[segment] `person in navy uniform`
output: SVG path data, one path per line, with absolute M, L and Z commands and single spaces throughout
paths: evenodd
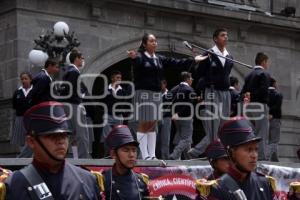
M 71 200 L 81 199 L 96 200 L 100 199 L 100 192 L 94 175 L 87 171 L 71 164 L 65 160 L 68 148 L 68 136 L 71 132 L 68 126 L 66 117 L 62 103 L 51 101 L 49 102 L 44 102 L 30 108 L 24 115 L 24 124 L 28 134 L 26 140 L 28 144 L 34 153 L 33 160 L 31 164 L 20 170 L 15 171 L 6 181 L 6 200 L 32 200 L 43 199 L 47 200 L 54 199 L 67 199 Z
M 25 144 L 26 132 L 23 122 L 23 116 L 26 111 L 31 107 L 30 102 L 30 97 L 32 89 L 33 88 L 31 83 L 32 81 L 32 77 L 31 73 L 25 71 L 20 74 L 20 78 L 22 85 L 22 86 L 15 91 L 12 100 L 13 108 L 15 111 L 15 116 L 10 136 L 10 143 L 16 145 L 20 146 L 20 153 L 17 157 L 30 157 L 32 156 L 32 152 L 30 148 Z
M 277 82 L 273 77 L 271 77 L 270 82 L 270 87 L 268 88 L 269 92 L 269 100 L 268 104 L 269 108 L 269 119 L 270 123 L 269 132 L 269 139 L 270 157 L 270 161 L 277 162 L 279 162 L 278 155 L 278 144 L 280 140 L 281 120 L 281 109 L 283 97 L 281 93 L 280 93 L 278 89 Z
M 219 133 L 220 140 L 226 149 L 229 157 L 231 161 L 229 171 L 218 179 L 216 182 L 212 183 L 211 191 L 207 198 L 210 200 L 242 200 L 246 199 L 251 200 L 271 200 L 275 197 L 274 193 L 276 188 L 275 179 L 255 172 L 258 158 L 258 144 L 261 140 L 261 138 L 255 135 L 251 127 L 251 123 L 244 117 L 234 117 L 224 124 Z
M 111 74 L 110 78 L 111 82 L 108 86 L 107 94 L 104 100 L 103 100 L 107 107 L 107 113 L 104 114 L 104 118 L 106 118 L 107 122 L 103 128 L 101 142 L 104 142 L 111 130 L 114 126 L 123 124 L 123 114 L 125 114 L 126 113 L 120 112 L 115 112 L 114 108 L 115 109 L 122 109 L 122 105 L 116 106 L 117 102 L 118 103 L 126 102 L 124 98 L 127 94 L 128 93 L 125 88 L 123 88 L 120 84 L 122 80 L 122 75 L 120 71 L 113 71 Z
M 158 159 L 162 159 L 165 160 L 169 158 L 170 150 L 170 143 L 171 131 L 172 121 L 171 116 L 172 118 L 171 109 L 172 100 L 171 96 L 169 97 L 170 94 L 168 89 L 167 88 L 167 82 L 164 78 L 161 82 L 161 90 L 163 106 L 162 107 L 163 112 L 162 113 L 162 119 L 158 124 L 158 131 L 156 145 L 156 154 Z
M 141 200 L 149 195 L 148 188 L 148 176 L 144 174 L 139 174 L 133 171 L 136 164 L 139 143 L 134 139 L 129 129 L 126 125 L 116 125 L 109 134 L 105 141 L 110 150 L 110 155 L 115 161 L 115 162 L 111 170 L 104 171 L 103 175 L 104 183 L 104 195 L 106 200 Z
M 164 76 L 164 67 L 177 67 L 186 70 L 191 67 L 194 62 L 199 62 L 206 59 L 207 56 L 198 55 L 194 58 L 178 59 L 163 56 L 156 53 L 157 43 L 156 37 L 152 34 L 146 33 L 143 37 L 138 52 L 132 50 L 127 52 L 132 61 L 134 73 L 135 95 L 134 99 L 136 111 L 135 116 L 135 120 L 138 121 L 137 140 L 141 143 L 140 148 L 143 159 L 147 160 L 152 159 L 156 159 L 155 153 L 156 147 L 156 134 L 155 130 L 157 121 L 161 119 L 161 112 L 160 105 L 162 101 L 160 90 L 161 90 L 161 81 Z
M 215 139 L 217 138 L 217 133 L 220 127 L 226 120 L 226 118 L 230 116 L 230 112 L 231 96 L 229 91 L 230 83 L 229 76 L 231 72 L 233 66 L 233 62 L 227 59 L 217 56 L 218 55 L 223 56 L 227 58 L 234 59 L 227 50 L 226 48 L 228 40 L 228 34 L 227 30 L 223 28 L 219 28 L 213 32 L 213 40 L 215 44 L 210 50 L 217 55 L 206 53 L 203 55 L 207 55 L 210 57 L 200 63 L 195 74 L 197 83 L 196 87 L 196 91 L 200 93 L 197 94 L 202 96 L 201 92 L 204 93 L 203 103 L 205 104 L 203 109 L 200 111 L 200 115 L 210 119 L 202 120 L 203 126 L 206 134 L 204 138 L 193 148 L 188 152 L 189 158 L 196 158 L 203 154 L 208 145 Z M 219 117 L 213 118 L 208 112 L 216 113 Z M 218 108 L 214 109 L 215 107 L 211 105 L 213 103 Z
M 172 153 L 170 154 L 169 159 L 174 160 L 179 160 L 183 155 L 183 159 L 188 159 L 187 154 L 191 147 L 192 142 L 193 128 L 194 107 L 193 107 L 197 100 L 197 96 L 192 87 L 191 87 L 193 80 L 191 73 L 187 72 L 181 72 L 181 83 L 170 90 L 170 94 L 172 94 L 173 99 L 172 103 L 174 112 L 172 118 L 175 124 L 176 128 L 176 133 L 173 142 L 175 146 Z
M 270 74 L 266 71 L 269 67 L 269 59 L 267 55 L 263 52 L 259 52 L 256 56 L 255 61 L 256 66 L 254 68 L 245 78 L 245 83 L 242 89 L 241 94 L 243 98 L 248 95 L 250 96 L 250 103 L 248 103 L 246 108 L 250 110 L 254 110 L 254 112 L 249 112 L 251 111 L 245 113 L 248 117 L 257 118 L 251 121 L 255 128 L 255 134 L 263 139 L 259 144 L 259 160 L 267 160 L 267 156 L 266 152 L 268 152 L 267 148 L 269 131 L 269 109 L 267 105 L 269 101 L 268 88 L 270 84 Z M 256 111 L 260 109 L 260 112 Z
M 52 76 L 53 76 L 59 72 L 59 68 L 58 63 L 55 59 L 51 58 L 46 61 L 44 68 L 33 78 L 32 83 L 33 87 L 31 93 L 29 97 L 31 98 L 30 102 L 32 106 L 45 101 L 50 101 L 55 99 L 51 96 L 51 91 L 50 85 L 53 80 Z
M 207 180 L 215 180 L 222 176 L 224 174 L 228 172 L 230 162 L 226 151 L 223 145 L 219 139 L 217 139 L 210 143 L 205 152 L 208 160 L 213 170 L 212 174 L 209 176 L 208 176 Z
M 231 106 L 230 104 L 231 110 L 230 117 L 233 117 L 237 115 L 238 114 L 238 110 L 240 101 L 240 90 L 239 81 L 236 77 L 232 76 L 230 78 L 230 85 L 229 89 L 231 97 Z
M 202 192 L 206 190 L 205 186 L 209 183 L 211 183 L 208 181 L 213 181 L 220 178 L 222 175 L 228 172 L 230 163 L 227 153 L 223 145 L 219 139 L 217 139 L 210 143 L 206 149 L 205 153 L 208 160 L 210 164 L 213 169 L 213 171 L 207 178 L 197 179 L 196 181 L 196 185 L 198 196 L 196 199 L 201 200 L 206 199 L 203 194 Z
M 89 132 L 87 127 L 86 110 L 82 103 L 84 97 L 88 95 L 88 89 L 81 80 L 80 84 L 78 89 L 78 81 L 80 81 L 80 71 L 84 66 L 84 58 L 82 53 L 77 50 L 72 50 L 70 54 L 69 58 L 71 65 L 67 66 L 65 74 L 63 76 L 63 81 L 68 82 L 73 87 L 69 88 L 69 85 L 66 85 L 62 92 L 64 96 L 71 94 L 71 96 L 63 101 L 67 102 L 71 107 L 72 111 L 72 115 L 69 121 L 70 126 L 72 131 L 75 136 L 74 141 L 74 147 L 77 146 L 78 158 L 90 158 L 89 151 Z M 69 114 L 70 110 L 66 110 L 67 114 Z M 73 151 L 74 158 L 76 156 Z

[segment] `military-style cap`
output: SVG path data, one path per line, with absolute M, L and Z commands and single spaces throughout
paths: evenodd
M 105 142 L 106 142 L 107 147 L 110 149 L 116 149 L 124 145 L 128 144 L 132 144 L 138 147 L 139 146 L 139 142 L 136 141 L 133 137 L 129 129 L 126 125 L 118 125 L 114 127 L 108 135 Z
M 221 141 L 225 148 L 227 148 L 227 149 L 231 147 L 236 146 L 254 141 L 260 141 L 261 139 L 262 138 L 256 136 L 249 121 L 246 118 L 242 117 L 234 117 L 225 123 L 219 131 L 219 137 Z
M 64 111 L 63 104 L 53 101 L 49 101 L 47 102 L 43 102 L 30 108 L 24 115 L 24 125 L 27 132 L 27 134 L 36 135 L 43 135 L 61 133 L 66 133 L 71 134 L 71 131 L 68 126 L 67 121 L 66 115 Z
M 209 161 L 211 161 L 221 158 L 228 157 L 227 153 L 223 145 L 219 139 L 215 140 L 208 145 L 208 147 L 207 147 L 205 152 L 207 157 Z

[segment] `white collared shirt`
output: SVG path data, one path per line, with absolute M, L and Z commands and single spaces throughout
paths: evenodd
M 225 57 L 230 54 L 228 52 L 226 49 L 226 47 L 223 52 L 223 54 L 216 45 L 211 49 L 215 52 L 213 53 L 217 53 L 215 54 L 220 55 Z M 221 62 L 223 66 L 224 67 L 226 60 L 227 59 L 218 56 L 218 57 Z
M 33 87 L 31 84 L 31 87 L 26 90 L 22 85 L 19 89 L 20 90 L 21 89 L 25 97 L 27 97 L 27 96 L 32 89 Z
M 230 86 L 229 88 L 230 90 L 234 90 L 236 89 L 232 86 Z
M 254 69 L 263 69 L 263 70 L 265 69 L 261 66 L 257 65 L 258 66 L 254 66 Z
M 73 66 L 80 74 L 80 71 L 77 66 L 71 63 L 70 66 Z
M 168 93 L 168 89 L 166 89 L 163 93 L 162 91 L 162 96 L 166 95 Z
M 181 84 L 185 85 L 190 86 L 187 82 L 182 82 L 179 84 Z
M 42 69 L 45 73 L 50 79 L 51 83 L 53 81 L 51 76 L 49 74 L 46 69 Z
M 277 88 L 274 87 L 270 87 L 267 89 L 271 90 L 275 90 Z
M 112 84 L 109 84 L 108 89 L 111 89 L 115 95 L 119 89 L 120 90 L 123 88 L 119 85 L 118 84 L 117 88 L 112 87 Z
M 149 58 L 153 59 L 155 65 L 157 65 L 157 57 L 154 52 L 153 55 L 151 55 L 146 51 L 143 53 Z

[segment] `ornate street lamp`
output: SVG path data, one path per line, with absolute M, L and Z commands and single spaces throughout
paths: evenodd
M 52 31 L 48 32 L 44 35 L 40 35 L 38 39 L 34 40 L 36 46 L 30 51 L 29 55 L 29 59 L 31 63 L 35 66 L 42 67 L 48 58 L 55 58 L 59 60 L 61 66 L 63 66 L 66 61 L 66 56 L 73 48 L 77 47 L 81 44 L 74 35 L 74 31 L 69 35 L 69 26 L 64 22 L 60 21 L 55 24 Z

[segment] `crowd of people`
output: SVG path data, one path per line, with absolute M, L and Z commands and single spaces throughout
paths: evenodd
M 0 199 L 107 199 L 112 200 L 131 199 L 151 199 L 148 189 L 148 175 L 133 172 L 140 151 L 140 158 L 145 160 L 166 159 L 178 160 L 195 158 L 206 156 L 213 169 L 212 174 L 204 179 L 197 180 L 195 184 L 199 192 L 197 199 L 225 199 L 245 199 L 266 200 L 275 199 L 276 184 L 274 178 L 266 176 L 255 171 L 258 159 L 278 161 L 278 144 L 280 137 L 280 125 L 282 96 L 277 88 L 276 80 L 270 76 L 267 70 L 269 66 L 269 58 L 264 52 L 257 53 L 253 70 L 246 76 L 244 85 L 240 92 L 238 79 L 230 76 L 233 65 L 232 57 L 226 48 L 229 33 L 224 29 L 217 29 L 212 36 L 215 46 L 210 49 L 212 53 L 208 52 L 203 55 L 198 55 L 192 58 L 177 59 L 156 54 L 157 40 L 153 34 L 145 34 L 138 51 L 131 50 L 127 52 L 134 68 L 134 97 L 130 100 L 128 88 L 122 86 L 122 72 L 114 71 L 110 77 L 111 82 L 107 87 L 106 95 L 101 101 L 107 106 L 103 118 L 105 122 L 100 133 L 94 133 L 88 127 L 89 113 L 82 102 L 89 93 L 85 85 L 80 80 L 80 69 L 84 64 L 83 54 L 74 49 L 70 54 L 70 63 L 63 75 L 64 83 L 54 90 L 53 76 L 59 72 L 58 62 L 53 59 L 49 59 L 40 73 L 33 78 L 29 72 L 20 73 L 22 85 L 13 95 L 13 108 L 17 111 L 11 134 L 11 142 L 19 146 L 21 151 L 19 157 L 33 157 L 32 164 L 11 174 L 2 169 L 0 188 Z M 70 147 L 75 158 L 90 158 L 90 146 L 94 134 L 101 134 L 100 141 L 105 144 L 104 153 L 115 161 L 112 168 L 103 172 L 91 172 L 75 166 L 65 160 Z M 164 78 L 164 70 L 167 66 L 181 68 L 180 81 L 174 88 L 167 89 L 167 82 Z M 193 122 L 194 117 L 199 117 L 205 130 L 205 137 L 192 148 Z M 137 128 L 125 125 L 129 114 L 137 124 Z M 171 142 L 171 131 L 172 121 L 177 132 Z M 298 199 L 296 192 L 289 195 L 290 200 Z M 61 96 L 60 102 L 55 101 L 54 96 Z M 189 72 L 193 65 L 197 66 L 193 73 Z M 299 183 L 290 188 L 300 188 Z M 131 106 L 134 113 L 129 112 Z
M 132 50 L 127 51 L 128 56 L 131 60 L 134 74 L 133 81 L 134 88 L 126 87 L 122 84 L 122 72 L 114 71 L 109 75 L 110 83 L 106 88 L 105 97 L 94 101 L 105 103 L 106 107 L 103 116 L 104 123 L 102 129 L 95 131 L 87 125 L 93 123 L 93 115 L 83 103 L 89 95 L 88 89 L 80 79 L 80 70 L 84 64 L 83 54 L 77 49 L 71 50 L 69 58 L 69 64 L 64 70 L 62 78 L 64 83 L 57 88 L 53 87 L 53 77 L 60 71 L 58 63 L 55 59 L 48 59 L 43 69 L 33 78 L 29 72 L 21 73 L 20 78 L 22 85 L 13 95 L 13 105 L 16 115 L 11 131 L 11 143 L 20 146 L 20 153 L 17 157 L 32 157 L 32 151 L 25 143 L 26 132 L 23 122 L 23 115 L 29 108 L 42 102 L 55 100 L 54 95 L 60 96 L 59 101 L 65 104 L 65 110 L 69 118 L 68 122 L 72 131 L 70 148 L 74 158 L 91 158 L 91 143 L 104 144 L 107 137 L 113 127 L 117 125 L 127 124 L 134 136 L 141 145 L 139 149 L 141 158 L 146 160 L 161 159 L 192 159 L 205 156 L 205 150 L 210 143 L 219 138 L 218 133 L 221 126 L 233 116 L 245 116 L 250 120 L 257 136 L 262 137 L 262 141 L 259 146 L 259 160 L 265 160 L 278 161 L 278 145 L 280 138 L 281 112 L 282 96 L 278 89 L 276 80 L 268 74 L 269 60 L 267 55 L 261 52 L 257 53 L 255 60 L 255 66 L 245 78 L 245 83 L 240 91 L 239 79 L 230 75 L 234 65 L 233 58 L 226 48 L 228 40 L 228 33 L 226 29 L 217 29 L 212 37 L 215 44 L 209 51 L 191 58 L 177 59 L 156 54 L 157 40 L 153 34 L 144 34 L 138 51 Z M 166 68 L 176 68 L 181 70 L 179 84 L 168 90 L 164 72 Z M 201 120 L 205 135 L 199 143 L 195 144 L 192 139 L 193 133 L 193 120 L 196 118 Z M 102 156 L 109 156 L 108 148 L 104 145 Z M 176 133 L 171 138 L 171 126 L 175 127 Z M 134 98 L 126 98 L 134 91 Z M 131 126 L 132 122 L 136 122 L 137 126 Z M 128 112 L 129 108 L 133 109 L 132 113 Z M 93 141 L 97 138 L 101 141 Z M 194 68 L 193 73 L 190 68 Z M 131 116 L 130 121 L 127 116 Z M 98 137 L 94 137 L 97 133 Z

